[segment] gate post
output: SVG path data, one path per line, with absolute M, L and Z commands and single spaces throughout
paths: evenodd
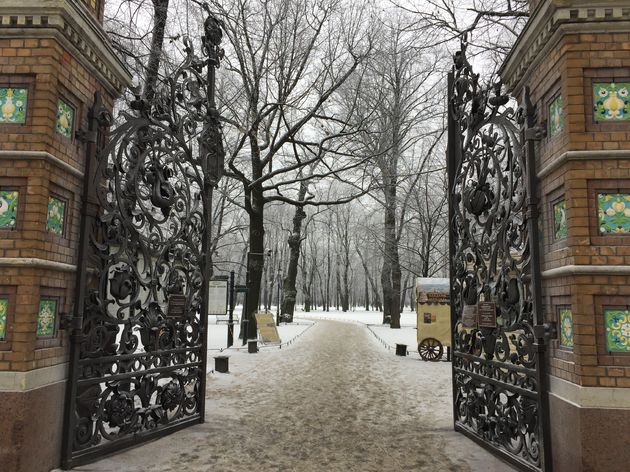
M 0 208 L 0 402 L 6 408 L 0 417 L 0 462 L 2 470 L 36 472 L 49 470 L 60 465 L 65 380 L 68 375 L 69 335 L 62 314 L 73 312 L 83 177 L 86 166 L 86 135 L 88 116 L 95 92 L 101 92 L 106 107 L 111 108 L 113 100 L 132 79 L 107 42 L 102 27 L 104 0 L 3 0 L 0 24 L 0 54 L 5 60 L 0 66 Z
M 558 324 L 558 337 L 547 342 L 547 383 L 549 402 L 549 423 L 554 471 L 625 471 L 630 460 L 627 436 L 630 426 L 630 62 L 629 1 L 530 0 L 531 18 L 513 50 L 503 65 L 500 74 L 508 89 L 518 97 L 528 86 L 537 112 L 536 122 L 546 128 L 546 136 L 536 144 L 536 175 L 538 182 L 538 200 L 542 290 L 545 322 Z

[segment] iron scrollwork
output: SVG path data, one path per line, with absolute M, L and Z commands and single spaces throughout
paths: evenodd
M 71 374 L 69 426 L 65 464 L 72 466 L 115 448 L 117 443 L 128 445 L 202 419 L 205 393 L 206 317 L 202 316 L 207 284 L 211 271 L 206 253 L 211 192 L 206 189 L 215 185 L 223 165 L 223 147 L 217 111 L 214 104 L 214 71 L 222 57 L 220 21 L 209 15 L 202 40 L 202 57 L 196 55 L 191 40 L 184 38 L 186 57 L 178 68 L 158 84 L 150 99 L 143 97 L 137 89 L 127 111 L 122 111 L 116 127 L 108 132 L 113 120 L 98 98 L 91 112 L 100 137 L 90 158 L 95 161 L 95 169 L 86 181 L 93 196 L 94 217 L 82 237 L 87 239 L 87 252 L 80 263 L 88 267 L 83 298 L 76 303 L 84 309 L 75 326 L 74 348 L 77 352 Z
M 453 311 L 457 319 L 454 328 L 453 372 L 455 425 L 457 429 L 473 436 L 526 470 L 542 470 L 540 377 L 541 357 L 535 327 L 537 323 L 533 282 L 531 241 L 531 191 L 528 187 L 528 161 L 526 157 L 527 133 L 531 133 L 528 118 L 533 111 L 527 99 L 521 108 L 513 108 L 511 98 L 504 93 L 500 83 L 484 87 L 466 57 L 466 42 L 456 55 L 449 93 L 449 120 L 454 132 L 449 144 L 452 156 L 449 165 L 451 213 L 451 270 Z M 496 327 L 467 326 L 461 321 L 465 306 L 476 305 L 480 302 L 493 302 L 496 307 Z

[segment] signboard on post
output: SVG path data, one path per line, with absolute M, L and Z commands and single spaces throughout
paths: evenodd
M 167 314 L 168 318 L 181 319 L 185 318 L 186 296 L 179 294 L 171 294 L 168 299 L 168 307 Z
M 479 327 L 492 328 L 496 328 L 496 304 L 493 302 L 479 302 L 478 305 L 479 323 Z
M 208 298 L 208 315 L 227 315 L 228 295 L 228 277 L 216 277 L 209 281 Z
M 475 303 L 475 305 L 464 305 L 462 316 L 462 327 L 469 329 L 476 329 L 478 326 L 478 307 Z
M 259 312 L 255 314 L 257 326 L 261 341 L 264 343 L 279 344 L 281 343 L 275 322 L 274 321 L 272 313 L 268 312 Z

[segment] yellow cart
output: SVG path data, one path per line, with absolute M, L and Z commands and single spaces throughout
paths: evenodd
M 442 358 L 445 346 L 450 353 L 451 341 L 450 284 L 448 278 L 416 278 L 416 295 L 417 331 L 418 351 L 421 358 L 426 361 L 436 361 Z

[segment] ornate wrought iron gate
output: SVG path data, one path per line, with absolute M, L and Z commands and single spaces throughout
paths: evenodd
M 184 62 L 155 89 L 152 98 L 144 99 L 138 95 L 113 131 L 106 132 L 114 123 L 98 96 L 90 112 L 88 132 L 81 134 L 88 147 L 84 190 L 75 307 L 76 313 L 72 318 L 70 377 L 67 391 L 62 458 L 63 466 L 67 468 L 204 420 L 207 324 L 207 295 L 212 266 L 208 246 L 212 190 L 221 175 L 223 152 L 217 112 L 214 103 L 214 73 L 222 54 L 219 45 L 222 34 L 219 22 L 209 15 L 205 23 L 205 35 L 202 39 L 203 57 L 196 56 L 189 40 L 184 40 L 187 56 Z
M 453 72 L 449 76 L 449 150 L 448 154 L 451 285 L 453 332 L 453 387 L 455 428 L 522 470 L 551 471 L 545 363 L 545 340 L 552 328 L 543 323 L 539 258 L 539 237 L 534 145 L 545 131 L 535 126 L 535 110 L 530 101 L 528 89 L 524 93 L 519 110 L 510 109 L 512 100 L 502 92 L 500 83 L 483 89 L 466 58 L 466 43 L 456 55 Z

